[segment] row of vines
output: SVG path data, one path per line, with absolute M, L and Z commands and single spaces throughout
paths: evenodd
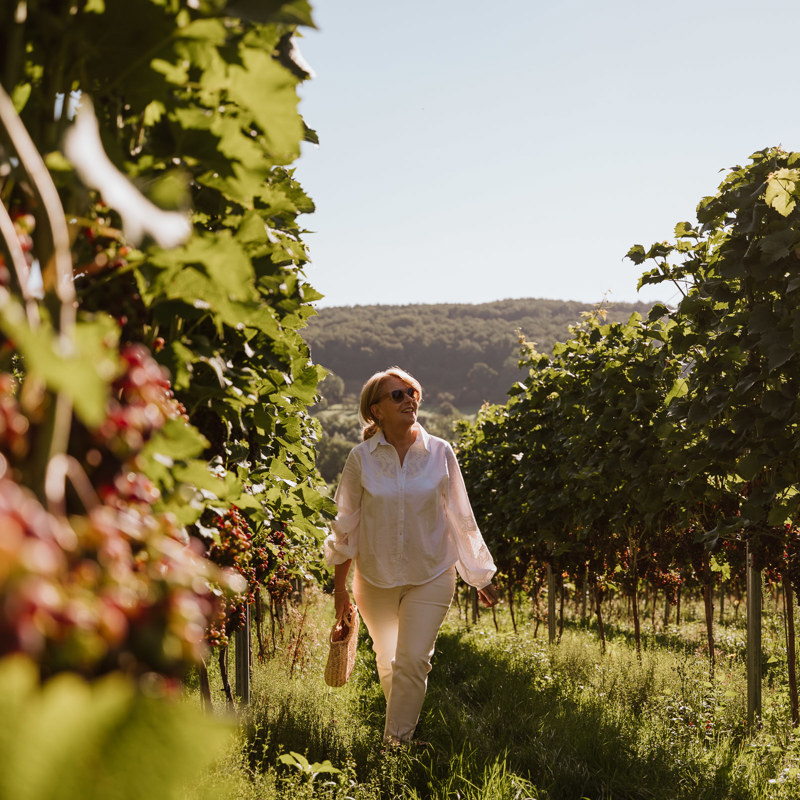
M 663 284 L 677 300 L 672 307 L 658 303 L 646 319 L 634 314 L 626 323 L 605 324 L 602 308 L 583 319 L 549 355 L 538 353 L 533 344 L 521 340 L 521 362 L 528 378 L 512 387 L 507 404 L 483 407 L 475 423 L 462 426 L 459 453 L 478 518 L 511 592 L 525 586 L 533 593 L 542 579 L 542 564 L 580 585 L 589 581 L 600 635 L 603 631 L 603 604 L 612 586 L 628 595 L 638 647 L 640 643 L 639 594 L 644 587 L 675 604 L 680 587 L 689 582 L 703 591 L 711 671 L 715 655 L 712 599 L 721 582 L 728 591 L 743 592 L 748 554 L 751 568 L 782 584 L 790 615 L 800 580 L 800 274 L 800 155 L 775 148 L 752 154 L 746 166 L 731 168 L 715 195 L 703 198 L 697 208 L 697 224 L 678 223 L 673 241 L 632 247 L 627 257 L 647 268 L 639 284 Z M 793 640 L 789 639 L 790 682 L 794 683 Z M 800 722 L 794 690 L 794 720 Z
M 299 218 L 314 208 L 290 169 L 304 142 L 317 142 L 298 111 L 298 89 L 310 74 L 297 46 L 302 26 L 314 26 L 306 0 L 70 0 L 19 0 L 0 7 L 0 571 L 0 656 L 26 656 L 43 679 L 68 671 L 90 679 L 120 671 L 135 683 L 158 676 L 166 690 L 203 661 L 208 645 L 224 648 L 251 603 L 283 604 L 294 579 L 307 580 L 319 567 L 320 532 L 334 509 L 314 465 L 318 426 L 308 412 L 324 372 L 312 362 L 301 332 L 319 295 L 303 279 L 308 255 Z

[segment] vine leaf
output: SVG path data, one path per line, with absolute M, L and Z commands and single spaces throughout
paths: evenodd
M 246 48 L 242 54 L 242 66 L 234 65 L 230 67 L 231 81 L 228 88 L 231 99 L 249 109 L 253 114 L 256 122 L 263 130 L 276 163 L 290 163 L 300 155 L 299 147 L 304 135 L 302 121 L 297 112 L 298 98 L 296 91 L 297 79 L 266 52 Z
M 769 177 L 765 194 L 765 202 L 785 217 L 793 211 L 796 205 L 795 193 L 797 189 L 797 183 L 800 178 L 800 173 L 794 169 L 782 168 Z
M 43 325 L 37 329 L 31 328 L 20 305 L 7 299 L 0 311 L 0 328 L 15 344 L 23 359 L 26 373 L 41 379 L 50 390 L 69 397 L 78 416 L 90 428 L 98 426 L 105 418 L 110 383 L 116 375 L 118 368 L 116 353 L 108 344 L 115 345 L 117 340 L 116 326 L 110 317 L 100 316 L 94 320 L 78 322 L 73 341 L 67 342 L 48 326 Z
M 665 405 L 669 405 L 674 399 L 686 396 L 689 388 L 687 380 L 684 378 L 677 378 L 674 382 L 672 387 L 666 396 L 665 401 Z

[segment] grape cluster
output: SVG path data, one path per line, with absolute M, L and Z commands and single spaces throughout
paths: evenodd
M 673 605 L 677 604 L 678 591 L 683 584 L 683 578 L 679 569 L 675 567 L 666 570 L 655 567 L 647 571 L 647 577 L 650 581 L 657 589 L 661 589 L 666 595 L 670 604 Z
M 91 225 L 86 225 L 81 228 L 73 246 L 74 256 L 79 265 L 75 270 L 76 281 L 110 270 L 117 270 L 127 265 L 127 258 L 132 249 L 122 239 L 119 229 L 111 226 L 112 221 L 108 216 L 108 209 L 98 205 L 94 209 L 98 214 Z
M 188 541 L 169 518 L 152 514 L 146 502 L 132 501 L 124 509 L 101 504 L 82 516 L 60 519 L 47 512 L 31 492 L 6 478 L 0 480 L 0 656 L 21 651 L 39 662 L 44 675 L 70 669 L 92 676 L 119 669 L 136 676 L 151 672 L 176 677 L 203 655 L 204 629 L 217 604 L 213 585 L 232 589 L 224 576 L 205 559 L 199 543 Z
M 153 359 L 148 349 L 143 344 L 136 343 L 123 346 L 119 352 L 126 369 L 112 384 L 112 397 L 105 421 L 94 434 L 123 461 L 139 451 L 155 432 L 162 428 L 167 419 L 185 415 L 185 410 L 174 397 L 167 370 Z
M 246 520 L 238 508 L 233 507 L 218 515 L 208 511 L 200 530 L 204 531 L 206 538 L 212 537 L 206 553 L 208 559 L 219 567 L 231 570 L 242 578 L 242 590 L 234 596 L 223 597 L 216 614 L 206 630 L 206 638 L 210 646 L 227 646 L 229 635 L 244 626 L 246 606 L 255 602 L 256 594 L 263 586 L 275 601 L 282 601 L 290 591 L 289 568 L 286 549 L 286 534 L 282 528 L 271 529 L 261 536 L 259 543 L 255 543 L 253 534 Z
M 258 554 L 256 572 L 258 582 L 264 587 L 271 598 L 277 603 L 282 602 L 292 591 L 290 576 L 292 560 L 287 551 L 288 542 L 285 530 L 279 527 L 270 529 L 265 535 L 265 545 L 257 548 Z
M 138 343 L 123 345 L 120 350 L 121 371 L 113 382 L 104 420 L 95 429 L 89 430 L 76 420 L 70 442 L 70 453 L 81 463 L 103 499 L 110 498 L 119 493 L 135 491 L 142 497 L 154 502 L 156 487 L 145 485 L 146 479 L 136 469 L 136 457 L 145 445 L 164 425 L 168 419 L 186 418 L 185 408 L 174 396 L 167 371 L 157 363 L 144 345 Z M 135 482 L 139 488 L 124 487 L 125 482 Z

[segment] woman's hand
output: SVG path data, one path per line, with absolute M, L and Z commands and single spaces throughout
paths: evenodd
M 336 620 L 340 620 L 347 612 L 351 604 L 349 592 L 345 589 L 334 591 L 335 611 Z
M 496 605 L 499 600 L 498 592 L 495 586 L 491 583 L 486 586 L 478 590 L 478 596 L 483 605 L 487 607 L 492 607 Z

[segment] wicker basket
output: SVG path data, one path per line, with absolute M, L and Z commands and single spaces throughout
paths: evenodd
M 326 684 L 332 687 L 340 687 L 346 684 L 354 667 L 360 618 L 356 606 L 351 604 L 349 611 L 334 626 L 330 635 L 330 648 L 324 675 Z

